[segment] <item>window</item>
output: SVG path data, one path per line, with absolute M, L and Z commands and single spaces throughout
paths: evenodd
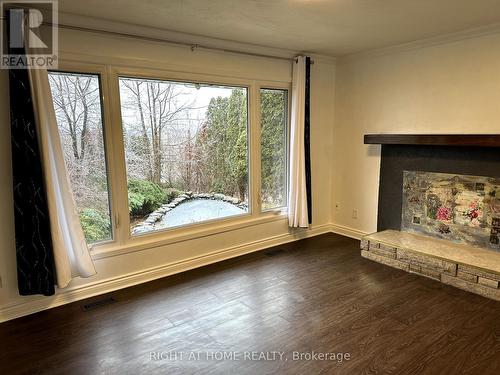
M 287 206 L 287 109 L 288 99 L 286 90 L 272 89 L 260 89 L 261 111 L 261 204 L 262 210 L 266 210 L 283 207 Z
M 82 226 L 87 242 L 91 243 L 113 239 L 112 235 L 104 138 L 101 98 L 99 76 L 92 74 L 83 74 L 59 72 L 49 72 L 49 80 L 57 122 L 66 164 L 73 193 L 79 213 Z
M 260 101 L 249 100 L 249 94 L 260 82 L 241 79 L 230 79 L 228 84 L 212 84 L 184 81 L 185 73 L 172 73 L 181 79 L 139 78 L 140 70 L 109 69 L 96 65 L 87 73 L 74 73 L 86 68 L 82 65 L 67 65 L 68 71 L 49 72 L 49 80 L 60 137 L 73 193 L 87 242 L 108 249 L 140 243 L 139 235 L 157 233 L 163 230 L 204 223 L 199 230 L 219 231 L 217 227 L 211 228 L 209 222 L 237 217 L 243 226 L 246 221 L 245 216 L 256 219 L 266 211 L 283 209 L 287 203 L 288 91 L 287 86 L 259 88 L 257 92 Z M 261 175 L 251 179 L 251 171 L 258 171 L 260 166 Z M 106 145 L 113 147 L 113 153 L 106 153 Z M 250 108 L 248 103 L 256 103 L 257 108 Z M 260 139 L 260 145 L 248 141 Z M 250 160 L 255 161 L 254 168 L 250 168 Z M 250 121 L 260 117 L 260 121 Z
M 244 214 L 248 212 L 248 145 L 247 88 L 175 82 L 170 81 L 119 77 L 123 138 L 125 151 L 131 233 L 135 235 L 197 222 Z

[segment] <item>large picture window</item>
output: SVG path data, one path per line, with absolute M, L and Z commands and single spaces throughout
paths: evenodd
M 287 203 L 287 127 L 288 100 L 287 90 L 275 89 L 260 89 L 261 107 L 261 206 L 263 210 L 285 207 Z
M 248 104 L 246 88 L 124 77 L 120 77 L 119 82 L 123 138 L 125 151 L 131 233 L 136 235 L 178 226 L 248 213 L 249 190 L 248 179 Z
M 51 71 L 48 76 L 66 166 L 81 223 L 87 241 L 105 251 L 141 244 L 142 236 L 176 228 L 170 232 L 174 237 L 186 233 L 179 229 L 191 224 L 205 224 L 188 229 L 188 233 L 214 233 L 234 225 L 243 227 L 248 220 L 279 220 L 281 216 L 269 215 L 266 211 L 282 212 L 287 204 L 288 142 L 288 91 L 286 83 L 276 83 L 276 87 L 267 87 L 254 80 L 231 78 L 216 84 L 191 82 L 186 74 L 171 73 L 180 80 L 139 77 L 139 70 L 69 64 L 66 71 Z M 238 219 L 212 225 L 213 221 L 231 218 Z M 156 235 L 150 241 L 162 241 L 163 237 Z M 112 152 L 107 153 L 106 144 Z M 215 77 L 206 77 L 209 82 Z
M 94 74 L 85 74 L 58 72 L 49 72 L 49 81 L 51 89 L 54 107 L 66 164 L 73 193 L 79 213 L 82 226 L 87 242 L 92 243 L 112 239 L 108 185 L 104 140 L 101 97 L 99 76 Z

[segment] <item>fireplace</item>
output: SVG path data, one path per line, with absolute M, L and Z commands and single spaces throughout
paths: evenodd
M 382 144 L 380 177 L 377 233 L 364 237 L 361 243 L 363 256 L 374 261 L 434 279 L 450 285 L 500 301 L 500 135 L 366 135 L 365 144 Z

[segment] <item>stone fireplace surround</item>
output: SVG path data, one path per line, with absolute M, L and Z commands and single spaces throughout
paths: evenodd
M 495 177 L 500 177 L 500 135 L 420 135 L 366 135 L 365 144 L 382 144 L 380 174 L 377 233 L 366 236 L 361 240 L 361 255 L 366 258 L 383 264 L 427 277 L 485 297 L 500 301 L 500 252 L 455 243 L 418 234 L 400 232 L 402 212 L 403 192 L 403 170 Z

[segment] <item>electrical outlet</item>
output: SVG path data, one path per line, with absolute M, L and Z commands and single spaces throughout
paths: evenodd
M 354 219 L 358 219 L 358 211 L 357 209 L 353 209 L 352 214 L 352 218 Z

